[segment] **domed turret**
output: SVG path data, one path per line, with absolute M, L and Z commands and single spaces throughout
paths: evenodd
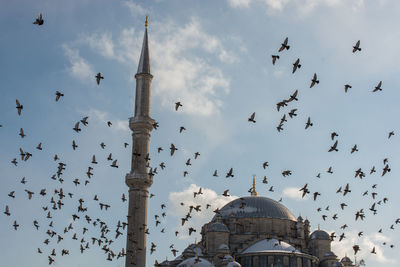
M 349 257 L 346 256 L 342 258 L 340 262 L 345 266 L 352 266 L 353 264 L 353 263 Z
M 315 239 L 320 240 L 330 240 L 330 235 L 326 232 L 322 230 L 318 230 L 314 231 L 310 236 L 310 239 L 313 240 Z

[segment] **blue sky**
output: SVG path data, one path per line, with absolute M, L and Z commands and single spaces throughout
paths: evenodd
M 87 224 L 82 213 L 77 213 L 78 200 L 82 198 L 91 218 L 107 222 L 113 239 L 118 220 L 125 221 L 127 205 L 120 200 L 126 191 L 125 175 L 130 169 L 131 135 L 127 119 L 133 115 L 136 70 L 143 38 L 145 14 L 150 16 L 149 35 L 151 64 L 153 73 L 151 115 L 161 126 L 151 134 L 151 165 L 166 164 L 166 170 L 159 169 L 150 191 L 156 195 L 149 200 L 149 229 L 148 244 L 157 243 L 156 251 L 147 258 L 148 265 L 173 257 L 168 245 L 172 244 L 180 252 L 201 235 L 188 235 L 188 226 L 198 228 L 212 218 L 213 212 L 204 208 L 209 202 L 213 209 L 233 199 L 220 196 L 227 188 L 232 196 L 245 196 L 255 173 L 258 194 L 282 201 L 296 216 L 310 219 L 312 227 L 346 234 L 346 240 L 332 244 L 337 256 L 352 255 L 353 244 L 361 245 L 360 258 L 366 259 L 367 266 L 398 266 L 400 259 L 397 253 L 400 243 L 397 226 L 389 228 L 400 215 L 396 204 L 400 202 L 397 167 L 400 163 L 398 113 L 399 85 L 397 44 L 400 40 L 400 32 L 397 25 L 400 4 L 394 1 L 294 0 L 159 1 L 2 1 L 0 15 L 1 88 L 0 93 L 0 161 L 1 175 L 0 200 L 2 212 L 8 204 L 12 216 L 0 215 L 0 246 L 5 266 L 45 266 L 52 249 L 56 248 L 55 266 L 124 266 L 124 260 L 106 261 L 107 255 L 94 244 L 81 255 L 79 248 L 81 237 L 90 242 L 92 236 L 99 236 L 99 227 Z M 67 197 L 61 210 L 52 210 L 49 202 L 55 190 L 74 193 L 72 200 Z M 178 227 L 190 204 L 202 204 L 203 211 L 195 214 L 185 227 Z M 57 171 L 58 161 L 52 160 L 56 153 L 66 165 L 62 184 L 50 178 Z M 298 189 L 307 183 L 310 191 L 322 193 L 315 202 L 309 196 L 301 200 Z M 271 55 L 276 53 L 285 37 L 289 38 L 290 50 L 279 53 L 280 59 L 272 66 Z M 280 134 L 276 129 L 282 116 L 297 107 L 298 116 L 286 121 Z M 276 103 L 288 98 L 298 88 L 298 100 L 277 111 Z M 76 122 L 89 115 L 88 124 L 79 134 L 72 130 Z M 327 152 L 333 142 L 329 137 L 332 131 L 338 132 L 338 152 Z M 161 203 L 165 203 L 167 215 L 159 226 L 155 226 L 154 214 L 162 215 Z M 125 244 L 125 233 L 110 246 L 117 253 Z M 390 200 L 386 204 L 376 205 L 378 214 L 374 216 L 368 207 L 386 197 Z M 45 233 L 50 228 L 65 238 L 59 243 Z M 28 161 L 20 161 L 19 148 L 34 154 Z M 94 175 L 87 186 L 83 186 L 88 166 L 92 166 Z M 366 215 L 365 221 L 354 221 L 354 213 L 363 208 Z M 101 210 L 93 198 L 96 193 L 100 202 L 112 205 L 108 211 Z M 67 234 L 62 233 L 72 221 L 73 212 L 81 216 Z M 345 196 L 334 192 L 348 183 L 352 192 Z M 39 12 L 43 13 L 44 26 L 31 24 Z M 381 178 L 384 157 L 392 171 Z M 298 57 L 303 66 L 292 75 L 292 65 Z M 171 158 L 167 150 L 172 142 L 178 147 L 177 153 Z M 109 153 L 118 161 L 119 169 L 110 168 Z M 100 71 L 105 78 L 98 87 L 93 76 Z M 24 106 L 21 117 L 16 113 L 15 98 Z M 352 46 L 360 39 L 362 51 L 352 54 Z M 359 167 L 367 174 L 362 180 L 353 176 Z M 193 200 L 192 192 L 201 187 L 205 194 Z M 321 82 L 309 89 L 314 72 Z M 57 90 L 66 95 L 56 103 L 54 94 Z M 232 166 L 235 178 L 223 178 Z M 303 129 L 309 116 L 314 125 L 308 129 Z M 371 93 L 380 80 L 383 91 Z M 53 218 L 46 219 L 45 205 L 49 207 Z M 177 113 L 174 109 L 176 100 L 184 105 Z M 283 170 L 292 170 L 292 176 L 282 177 Z M 246 121 L 256 111 L 255 124 Z M 22 126 L 27 136 L 22 139 L 18 134 Z M 353 85 L 347 94 L 343 91 L 346 83 Z M 21 227 L 16 232 L 12 226 L 15 219 Z M 32 226 L 35 219 L 40 223 L 39 232 Z M 71 183 L 76 177 L 82 182 L 78 187 Z M 61 249 L 68 249 L 71 255 L 61 256 Z M 99 164 L 89 164 L 94 153 Z M 45 197 L 38 195 L 42 188 L 48 189 Z M 25 189 L 35 192 L 29 201 Z M 72 150 L 72 139 L 79 145 L 76 151 Z M 10 162 L 14 157 L 19 161 L 17 168 Z M 339 206 L 343 201 L 349 206 L 342 211 Z M 192 166 L 185 166 L 187 158 L 192 158 Z M 267 160 L 270 166 L 264 170 L 261 164 Z M 377 170 L 376 174 L 368 175 L 373 165 Z M 349 153 L 355 143 L 359 152 Z M 198 151 L 202 155 L 194 161 L 193 154 Z M 41 141 L 43 151 L 34 149 Z M 82 227 L 89 228 L 88 233 L 82 235 Z M 358 231 L 364 231 L 364 237 L 357 238 Z M 51 240 L 48 246 L 42 243 L 47 237 Z M 267 186 L 261 182 L 265 175 L 268 179 Z M 375 245 L 377 256 L 369 253 Z M 6 196 L 15 190 L 15 199 Z M 220 177 L 211 176 L 217 168 Z M 332 165 L 333 175 L 325 172 Z M 377 192 L 376 199 L 372 199 L 371 192 Z M 180 134 L 179 126 L 188 129 Z M 350 226 L 343 231 L 340 227 L 345 224 Z M 105 150 L 100 147 L 101 141 L 106 144 Z M 388 140 L 389 131 L 396 133 Z M 165 151 L 156 153 L 160 145 Z M 75 232 L 79 240 L 71 240 Z M 19 183 L 26 176 L 27 184 Z M 52 219 L 54 228 L 47 227 Z M 36 253 L 39 246 L 44 254 Z M 331 219 L 336 212 L 339 219 Z M 324 222 L 322 214 L 329 216 Z M 185 170 L 190 174 L 183 178 Z M 274 192 L 267 191 L 273 185 Z M 108 128 L 107 121 L 114 123 Z

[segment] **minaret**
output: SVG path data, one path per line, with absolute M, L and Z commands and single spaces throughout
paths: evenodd
M 153 177 L 148 172 L 149 150 L 150 132 L 153 128 L 154 120 L 150 118 L 150 92 L 151 82 L 153 77 L 150 71 L 150 64 L 147 29 L 148 25 L 148 18 L 146 15 L 145 29 L 143 43 L 137 73 L 135 76 L 136 80 L 136 87 L 135 108 L 134 117 L 129 118 L 129 126 L 132 131 L 133 142 L 132 149 L 132 156 L 131 171 L 126 176 L 126 183 L 129 188 L 128 228 L 127 233 L 126 258 L 126 267 L 146 267 L 146 242 L 148 201 L 149 188 L 153 182 Z

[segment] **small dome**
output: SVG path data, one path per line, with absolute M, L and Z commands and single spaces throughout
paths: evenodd
M 229 262 L 227 265 L 227 267 L 241 267 L 241 264 L 235 261 L 231 261 L 233 262 Z
M 350 258 L 346 256 L 345 257 L 341 259 L 342 264 L 343 263 L 347 263 L 352 264 L 352 262 Z
M 310 237 L 311 240 L 317 239 L 318 240 L 331 240 L 329 234 L 326 232 L 322 230 L 317 230 L 313 232 Z
M 278 202 L 269 198 L 260 196 L 249 196 L 236 199 L 228 203 L 223 207 L 219 211 L 219 212 L 223 219 L 227 219 L 233 215 L 237 218 L 275 218 L 296 221 L 295 217 L 285 206 Z M 216 217 L 215 215 L 212 221 L 216 221 Z
M 225 244 L 221 244 L 218 248 L 218 249 L 223 250 L 229 250 L 229 247 Z
M 253 253 L 278 251 L 281 252 L 298 252 L 294 247 L 287 243 L 282 241 L 280 242 L 276 239 L 263 239 L 253 244 L 243 251 L 241 254 Z
M 229 230 L 226 225 L 220 222 L 215 222 L 211 224 L 208 227 L 206 232 L 228 232 L 229 234 Z
M 332 265 L 332 267 L 344 267 L 342 263 L 340 262 L 334 262 Z
M 192 257 L 183 261 L 176 266 L 179 267 L 189 267 L 193 266 L 198 267 L 214 267 L 214 265 L 210 263 L 210 262 L 203 258 L 193 257 Z

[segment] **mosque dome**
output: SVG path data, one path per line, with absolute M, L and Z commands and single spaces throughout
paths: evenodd
M 346 256 L 345 257 L 341 259 L 341 263 L 352 264 L 352 262 L 350 258 Z
M 192 257 L 183 261 L 176 266 L 179 267 L 193 267 L 191 266 L 200 267 L 214 267 L 214 265 L 205 259 L 204 258 Z
M 211 224 L 210 224 L 207 229 L 207 232 L 228 232 L 229 234 L 229 230 L 226 225 L 220 222 L 215 222 Z
M 326 232 L 322 230 L 317 230 L 313 232 L 310 237 L 311 240 L 317 239 L 318 240 L 331 240 L 330 237 L 330 235 Z
M 240 254 L 256 253 L 265 252 L 289 252 L 293 253 L 294 252 L 298 252 L 294 247 L 287 243 L 276 239 L 263 239 L 251 245 L 246 249 L 242 252 Z
M 293 221 L 297 221 L 295 217 L 285 206 L 278 202 L 269 198 L 260 196 L 249 196 L 236 199 L 228 203 L 222 208 L 219 211 L 219 212 L 223 219 L 228 219 L 232 215 L 237 218 L 274 218 L 285 219 Z M 213 221 L 216 221 L 216 216 L 214 216 Z

